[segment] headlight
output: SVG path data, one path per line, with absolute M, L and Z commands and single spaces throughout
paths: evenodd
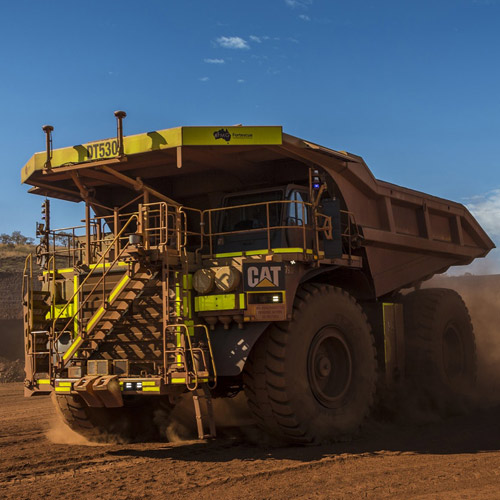
M 224 292 L 231 292 L 237 288 L 241 280 L 241 274 L 238 270 L 231 266 L 223 266 L 218 268 L 215 273 L 215 283 L 218 289 Z
M 206 294 L 210 292 L 214 288 L 215 280 L 215 272 L 211 269 L 199 269 L 194 273 L 193 280 L 193 287 L 198 293 L 202 294 Z

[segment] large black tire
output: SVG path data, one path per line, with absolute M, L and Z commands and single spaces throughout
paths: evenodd
M 374 398 L 377 375 L 376 353 L 370 326 L 364 313 L 353 297 L 341 289 L 321 284 L 308 284 L 300 287 L 295 299 L 292 322 L 273 324 L 262 336 L 252 350 L 244 370 L 243 379 L 249 406 L 258 424 L 266 433 L 282 442 L 302 444 L 310 444 L 345 438 L 355 432 L 369 412 Z
M 119 408 L 89 408 L 79 395 L 53 395 L 52 399 L 55 407 L 66 424 L 74 431 L 90 440 L 99 442 L 118 441 L 126 442 L 133 441 L 144 441 L 165 438 L 165 429 L 167 420 L 172 407 L 169 402 L 159 398 L 144 398 L 131 402 L 126 406 Z
M 466 409 L 474 390 L 477 370 L 476 345 L 472 323 L 466 306 L 459 294 L 451 289 L 422 289 L 409 294 L 403 298 L 405 325 L 405 351 L 406 355 L 405 366 L 406 377 L 420 396 L 427 400 L 430 409 L 436 410 L 443 415 L 458 413 Z

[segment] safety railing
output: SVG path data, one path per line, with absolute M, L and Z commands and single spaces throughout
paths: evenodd
M 33 297 L 33 254 L 30 253 L 26 258 L 23 271 L 22 292 L 22 296 L 23 300 L 26 300 L 26 312 L 28 316 L 28 323 L 31 328 L 32 319 Z
M 61 268 L 95 264 L 104 253 L 110 255 L 109 248 L 114 248 L 115 256 L 127 242 L 130 234 L 140 234 L 143 246 L 147 249 L 155 247 L 166 247 L 178 250 L 186 245 L 190 236 L 202 237 L 200 232 L 188 230 L 187 211 L 202 213 L 198 210 L 182 208 L 159 201 L 159 203 L 139 204 L 137 212 L 121 213 L 117 211 L 111 215 L 100 216 L 91 218 L 83 225 L 54 229 L 44 233 L 41 244 L 37 248 L 37 257 L 42 268 L 47 269 L 48 262 L 53 255 L 56 259 L 57 267 Z M 135 215 L 136 224 L 131 224 L 127 221 Z M 126 222 L 129 230 L 125 232 L 121 230 Z M 120 238 L 114 238 L 119 232 Z
M 22 295 L 24 303 L 24 336 L 25 354 L 30 365 L 26 370 L 26 376 L 31 378 L 31 382 L 34 382 L 34 377 L 38 367 L 37 362 L 38 357 L 42 356 L 46 357 L 51 355 L 52 351 L 52 345 L 51 340 L 47 343 L 45 335 L 48 332 L 42 331 L 34 331 L 35 316 L 34 297 L 35 293 L 33 281 L 34 280 L 33 263 L 33 254 L 29 254 L 26 258 L 23 270 L 22 291 Z M 50 380 L 53 375 L 53 368 L 51 363 L 47 363 L 45 372 Z M 43 348 L 39 351 L 39 336 L 41 335 Z
M 275 200 L 263 202 L 210 209 L 203 211 L 203 220 L 202 225 L 204 238 L 208 239 L 209 257 L 214 257 L 214 247 L 220 244 L 214 244 L 214 239 L 222 239 L 230 235 L 246 235 L 250 236 L 265 233 L 266 246 L 263 250 L 270 254 L 273 250 L 273 236 L 276 231 L 293 231 L 295 235 L 299 235 L 300 241 L 292 247 L 300 247 L 302 252 L 312 251 L 314 255 L 318 255 L 319 251 L 318 233 L 324 232 L 327 236 L 331 235 L 331 218 L 316 211 L 312 203 L 296 200 Z M 246 208 L 256 216 L 248 219 L 236 218 L 237 222 L 233 223 L 229 222 L 231 218 L 230 213 L 240 211 L 240 216 Z M 286 217 L 283 216 L 286 209 Z
M 358 246 L 361 235 L 358 224 L 356 222 L 355 217 L 353 213 L 348 211 L 340 210 L 340 219 L 341 229 L 340 229 L 342 241 L 342 248 L 343 254 L 347 255 L 350 260 L 352 257 L 352 251 Z
M 85 243 L 86 225 L 77 226 L 54 229 L 46 232 L 41 240 L 44 242 L 37 246 L 36 255 L 41 267 L 46 268 L 50 257 L 55 256 L 59 267 L 74 267 L 84 262 Z M 90 230 L 94 232 L 97 227 L 93 223 Z M 90 238 L 93 239 L 91 234 Z
M 265 253 L 273 253 L 273 236 L 279 231 L 288 236 L 292 235 L 295 244 L 281 245 L 300 249 L 305 254 L 320 256 L 320 234 L 326 239 L 332 239 L 332 223 L 330 217 L 320 212 L 314 204 L 298 200 L 275 200 L 271 201 L 200 210 L 161 202 L 144 204 L 139 204 L 137 212 L 91 218 L 88 224 L 51 232 L 53 241 L 62 234 L 67 235 L 69 247 L 57 249 L 56 245 L 46 257 L 54 256 L 57 264 L 58 257 L 64 254 L 71 256 L 73 266 L 81 265 L 83 252 L 87 252 L 92 256 L 89 260 L 92 265 L 98 263 L 111 255 L 110 249 L 114 249 L 113 259 L 128 243 L 130 234 L 138 234 L 140 245 L 146 249 L 174 250 L 180 254 L 189 250 L 196 253 L 208 251 L 209 257 L 214 257 L 216 247 L 224 247 L 218 243 L 228 236 L 245 235 L 250 238 L 258 236 L 265 241 L 261 249 Z M 343 253 L 351 257 L 353 249 L 360 234 L 352 212 L 341 211 L 341 224 L 340 235 L 342 239 Z M 91 235 L 81 236 L 75 231 L 84 227 L 90 228 Z M 245 219 L 237 216 L 246 213 L 256 215 L 251 219 Z M 106 225 L 113 230 L 109 232 L 103 231 Z
M 177 356 L 180 352 L 183 359 L 182 364 L 186 378 L 185 382 L 187 387 L 190 391 L 195 391 L 199 385 L 199 361 L 196 356 L 200 357 L 202 366 L 207 370 L 211 370 L 212 374 L 212 383 L 209 388 L 214 389 L 217 384 L 217 374 L 209 332 L 207 326 L 203 324 L 194 325 L 190 328 L 184 324 L 167 325 L 167 330 L 174 335 L 182 335 L 186 340 L 185 345 L 179 345 L 174 349 L 164 349 L 164 364 L 166 371 L 169 366 L 168 359 L 168 355 L 172 355 Z M 205 335 L 208 350 L 201 347 L 195 347 L 191 338 L 189 329 L 202 329 Z M 176 360 L 173 364 L 179 367 L 179 362 Z M 189 362 L 186 353 L 190 355 Z M 209 360 L 206 359 L 208 354 Z
M 53 314 L 52 334 L 56 342 L 69 326 L 76 318 L 77 322 L 78 330 L 81 330 L 82 321 L 81 314 L 84 307 L 97 289 L 104 281 L 107 276 L 121 258 L 128 245 L 128 241 L 110 263 L 104 260 L 114 247 L 114 245 L 133 221 L 137 221 L 137 215 L 133 214 L 128 220 L 112 241 L 106 251 L 102 253 L 95 266 L 85 277 L 74 292 L 72 296 L 58 312 L 58 314 Z M 56 335 L 56 326 L 57 322 L 64 314 L 74 302 L 74 299 L 79 296 L 85 286 L 91 277 L 95 275 L 98 268 L 103 261 L 105 265 L 99 278 L 83 300 L 78 302 L 78 307 L 71 317 L 66 323 L 63 328 L 57 330 L 60 334 Z M 102 303 L 104 304 L 106 299 L 104 286 L 103 291 Z M 54 268 L 53 276 L 54 284 L 56 272 Z M 82 329 L 82 338 L 84 333 Z

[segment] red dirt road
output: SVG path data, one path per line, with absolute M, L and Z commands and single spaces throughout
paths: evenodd
M 361 436 L 351 442 L 318 447 L 296 448 L 266 448 L 246 443 L 240 438 L 225 438 L 211 443 L 201 442 L 80 445 L 54 444 L 46 436 L 56 417 L 50 399 L 46 397 L 23 399 L 21 384 L 2 384 L 0 388 L 0 499 L 74 498 L 84 499 L 195 498 L 237 499 L 344 498 L 500 498 L 500 407 L 423 426 L 370 423 Z

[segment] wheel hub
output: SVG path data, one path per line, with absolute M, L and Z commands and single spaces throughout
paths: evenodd
M 352 378 L 352 360 L 350 347 L 343 335 L 338 329 L 330 326 L 321 329 L 314 337 L 309 350 L 308 359 L 308 372 L 310 388 L 318 401 L 324 406 L 328 408 L 338 407 L 349 388 Z
M 317 361 L 316 370 L 317 376 L 323 378 L 328 377 L 331 371 L 331 362 L 328 358 L 327 356 L 319 356 Z

